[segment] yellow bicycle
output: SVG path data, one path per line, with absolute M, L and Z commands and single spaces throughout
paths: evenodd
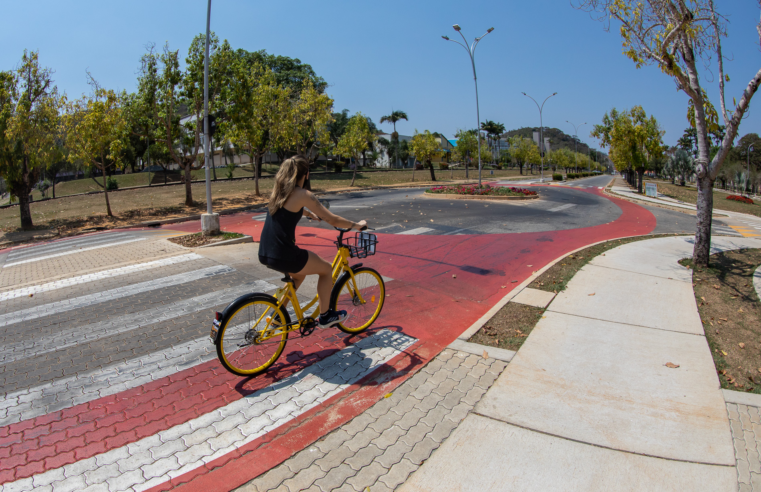
M 318 295 L 303 307 L 299 303 L 292 277 L 288 273 L 282 272 L 286 276 L 281 280 L 286 284 L 273 295 L 262 293 L 247 294 L 235 300 L 220 313 L 216 313 L 210 336 L 216 347 L 218 357 L 223 366 L 232 373 L 243 376 L 253 376 L 261 373 L 274 364 L 285 348 L 289 333 L 298 331 L 302 337 L 310 335 L 316 328 L 319 314 Z M 329 305 L 332 310 L 346 310 L 349 317 L 337 327 L 349 334 L 360 334 L 374 323 L 383 308 L 385 297 L 385 285 L 381 275 L 375 270 L 361 264 L 349 265 L 349 258 L 365 258 L 376 253 L 377 236 L 366 232 L 357 232 L 354 237 L 344 239 L 344 235 L 349 229 L 337 229 L 339 233 L 336 243 L 338 251 L 332 263 L 332 276 L 334 284 Z M 292 321 L 286 307 L 288 301 L 292 307 L 296 320 Z M 310 316 L 304 314 L 314 307 Z

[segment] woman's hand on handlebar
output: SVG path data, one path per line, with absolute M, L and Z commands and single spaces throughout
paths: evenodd
M 366 229 L 367 227 L 367 222 L 364 220 L 359 221 L 361 222 L 357 222 L 353 228 L 355 228 L 360 231 Z

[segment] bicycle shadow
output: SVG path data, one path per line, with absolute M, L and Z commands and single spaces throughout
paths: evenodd
M 328 334 L 313 346 L 319 349 L 308 352 L 297 350 L 284 354 L 284 358 L 261 375 L 240 379 L 233 388 L 244 398 L 251 398 L 253 404 L 261 403 L 266 405 L 266 399 L 280 401 L 278 395 L 283 392 L 294 393 L 288 389 L 293 388 L 297 392 L 290 397 L 295 396 L 317 386 L 328 390 L 347 387 L 355 383 L 376 385 L 401 377 L 423 363 L 421 359 L 409 350 L 418 340 L 403 333 L 401 327 L 393 325 L 372 328 L 359 335 L 344 334 L 341 332 Z M 405 367 L 396 369 L 386 363 L 400 353 L 405 353 L 409 360 Z M 363 381 L 369 376 L 368 382 Z M 319 348 L 322 343 L 325 348 Z

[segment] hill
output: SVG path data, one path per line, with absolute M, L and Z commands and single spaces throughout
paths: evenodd
M 590 147 L 579 140 L 577 149 L 575 146 L 575 140 L 574 136 L 565 134 L 562 130 L 555 128 L 544 127 L 544 137 L 550 139 L 550 149 L 555 150 L 562 148 L 567 148 L 572 151 L 576 150 L 580 153 L 588 154 Z M 539 127 L 526 127 L 509 131 L 501 136 L 507 138 L 517 135 L 526 138 L 533 139 L 533 131 L 539 131 Z

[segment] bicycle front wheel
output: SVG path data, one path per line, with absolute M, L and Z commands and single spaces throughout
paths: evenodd
M 279 326 L 286 327 L 290 321 L 289 316 L 284 310 L 278 308 L 276 299 L 266 294 L 254 294 L 235 301 L 226 311 L 226 315 L 221 324 L 217 342 L 217 353 L 220 361 L 226 369 L 235 374 L 243 376 L 252 376 L 263 372 L 273 364 L 283 352 L 287 339 L 287 332 L 272 336 L 267 335 Z
M 361 267 L 354 270 L 353 278 L 348 272 L 343 274 L 334 286 L 331 298 L 331 309 L 338 310 L 346 310 L 349 316 L 345 322 L 338 325 L 341 330 L 347 333 L 354 334 L 362 332 L 372 325 L 378 317 L 383 307 L 385 299 L 385 285 L 380 273 L 368 267 Z

